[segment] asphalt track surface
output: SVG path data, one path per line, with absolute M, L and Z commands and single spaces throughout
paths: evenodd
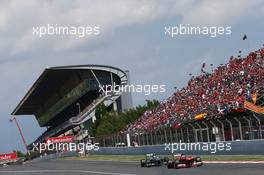
M 206 164 L 201 167 L 188 168 L 178 169 L 169 169 L 165 166 L 160 167 L 142 168 L 140 167 L 139 163 L 131 162 L 122 162 L 100 161 L 94 161 L 60 160 L 51 160 L 45 161 L 5 167 L 0 167 L 0 175 L 170 175 L 174 174 L 181 175 L 264 175 L 264 164 Z

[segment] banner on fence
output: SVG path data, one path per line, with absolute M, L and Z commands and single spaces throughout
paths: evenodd
M 59 137 L 47 138 L 46 140 L 47 144 L 48 142 L 51 143 L 66 143 L 73 142 L 74 138 L 73 136 L 65 136 L 63 137 Z
M 16 152 L 12 152 L 14 153 L 0 154 L 0 161 L 9 161 L 16 160 L 17 159 L 17 155 Z
M 244 103 L 244 108 L 252 111 L 256 113 L 264 114 L 264 107 L 258 106 L 253 103 L 246 101 Z

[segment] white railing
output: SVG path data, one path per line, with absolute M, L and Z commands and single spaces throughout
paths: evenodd
M 106 98 L 107 98 L 107 95 L 103 94 L 101 95 L 96 99 L 82 111 L 75 117 L 71 118 L 70 121 L 71 123 L 76 124 L 82 121 L 86 116 L 92 112 L 95 107 L 99 104 Z

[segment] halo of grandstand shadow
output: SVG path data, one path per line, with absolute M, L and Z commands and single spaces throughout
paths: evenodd
M 59 175 L 66 174 L 72 174 L 81 175 L 85 174 L 120 175 L 170 175 L 174 174 L 183 175 L 194 175 L 201 174 L 206 175 L 217 174 L 232 175 L 236 174 L 245 175 L 263 175 L 264 164 L 206 164 L 201 167 L 190 168 L 176 169 L 169 169 L 165 166 L 159 167 L 145 168 L 141 168 L 139 162 L 121 162 L 99 161 L 85 161 L 57 160 L 50 160 L 52 161 L 30 163 L 19 166 L 11 166 L 4 168 L 0 168 L 0 175 L 4 175 L 15 174 L 25 175 L 32 174 L 32 175 L 53 174 Z

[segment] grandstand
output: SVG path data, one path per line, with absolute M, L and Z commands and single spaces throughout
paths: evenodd
M 264 87 L 264 48 L 250 53 L 244 58 L 240 56 L 236 58 L 232 56 L 227 64 L 222 64 L 210 73 L 202 70 L 201 75 L 197 76 L 192 76 L 187 86 L 177 90 L 171 97 L 161 102 L 159 106 L 146 112 L 134 122 L 130 124 L 119 133 L 111 136 L 106 136 L 96 139 L 104 146 L 113 146 L 117 143 L 127 142 L 127 134 L 129 134 L 132 142 L 141 145 L 147 145 L 162 144 L 170 142 L 201 142 L 226 141 L 264 139 L 264 95 L 263 91 Z
M 260 139 L 264 138 L 264 69 L 264 48 L 250 53 L 244 58 L 231 56 L 228 63 L 222 64 L 211 72 L 207 72 L 202 70 L 200 75 L 196 76 L 192 76 L 185 87 L 176 90 L 172 96 L 162 102 L 155 108 L 147 111 L 135 121 L 127 126 L 121 131 L 113 135 L 102 136 L 94 139 L 102 146 L 130 145 L 130 143 L 135 143 L 135 145 L 149 145 L 162 144 L 170 142 L 202 142 L 225 141 L 247 140 Z M 34 84 L 12 113 L 12 115 L 35 115 L 41 127 L 47 127 L 47 130 L 34 142 L 43 142 L 46 138 L 51 137 L 74 135 L 78 142 L 89 137 L 88 129 L 95 118 L 95 109 L 98 104 L 103 103 L 109 108 L 113 108 L 118 111 L 132 107 L 131 94 L 111 92 L 107 94 L 102 87 L 115 84 L 120 85 L 124 85 L 129 84 L 128 72 L 110 66 L 88 65 L 82 66 L 68 66 L 47 68 Z
M 125 85 L 129 83 L 128 71 L 124 71 L 115 67 L 98 65 L 78 65 L 76 66 L 67 66 L 46 68 L 21 101 L 17 106 L 12 113 L 12 115 L 34 115 L 41 127 L 45 127 L 48 129 L 39 137 L 34 141 L 38 143 L 43 142 L 46 138 L 71 135 L 74 135 L 76 140 L 79 141 L 85 139 L 89 136 L 88 129 L 92 122 L 96 120 L 95 115 L 95 109 L 98 104 L 103 103 L 110 109 L 121 111 L 128 108 L 131 108 L 132 104 L 131 94 L 117 92 L 106 93 L 105 89 L 106 85 Z

